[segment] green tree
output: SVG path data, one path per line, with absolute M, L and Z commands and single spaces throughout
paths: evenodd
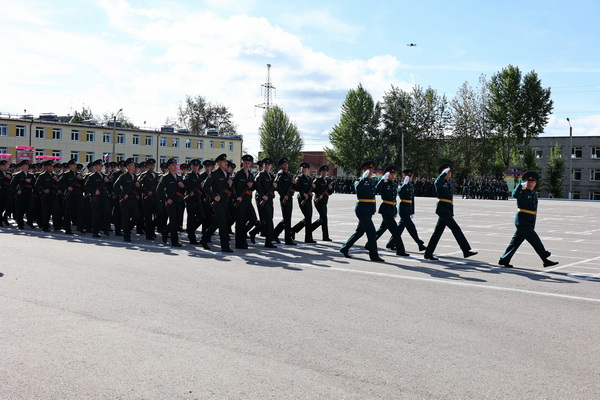
M 273 159 L 276 164 L 281 157 L 286 157 L 289 162 L 291 172 L 297 168 L 302 156 L 301 152 L 303 148 L 303 140 L 299 133 L 297 126 L 290 121 L 286 113 L 279 106 L 275 106 L 265 111 L 263 117 L 263 121 L 259 129 L 259 136 L 263 157 L 268 157 Z
M 562 190 L 564 174 L 566 167 L 566 161 L 562 154 L 562 150 L 559 144 L 557 142 L 551 149 L 549 159 L 546 168 L 546 182 L 547 189 L 551 197 L 556 198 L 562 197 Z
M 522 160 L 523 171 L 534 171 L 539 173 L 540 169 L 540 165 L 535 149 L 529 146 L 525 146 L 523 153 Z
M 411 137 L 409 137 L 409 118 L 412 108 L 412 99 L 411 94 L 396 87 L 392 86 L 388 92 L 385 92 L 381 106 L 381 117 L 382 129 L 380 133 L 383 144 L 381 148 L 381 159 L 382 165 L 396 164 L 400 168 L 408 168 L 408 164 L 402 165 L 404 150 L 404 160 L 411 157 L 406 154 L 411 151 L 408 145 L 411 141 Z
M 324 149 L 328 157 L 333 163 L 347 174 L 359 174 L 361 165 L 365 160 L 372 159 L 381 162 L 383 154 L 380 147 L 379 122 L 381 111 L 379 104 L 374 102 L 373 98 L 360 84 L 357 89 L 350 89 L 341 107 L 340 121 L 331 131 L 329 137 L 332 147 Z
M 94 119 L 94 115 L 91 109 L 91 107 L 86 108 L 84 104 L 81 110 L 77 110 L 73 111 L 73 116 L 71 120 L 71 123 L 82 123 L 85 121 L 92 120 Z
M 204 97 L 200 96 L 193 97 L 188 95 L 185 100 L 179 104 L 177 121 L 184 127 L 192 133 L 203 134 L 206 129 L 217 129 L 220 134 L 236 134 L 237 129 L 233 121 L 233 115 L 226 106 L 219 104 L 214 104 L 207 101 Z
M 495 133 L 495 141 L 500 159 L 507 170 L 518 154 L 517 145 L 528 145 L 529 141 L 542 133 L 552 111 L 553 103 L 550 97 L 550 88 L 544 89 L 535 71 L 531 71 L 523 77 L 518 67 L 510 65 L 501 71 L 493 75 L 489 83 L 490 96 L 487 111 L 488 118 L 492 122 Z

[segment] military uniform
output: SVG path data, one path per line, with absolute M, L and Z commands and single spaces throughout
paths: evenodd
M 0 160 L 0 166 L 4 166 L 0 171 L 0 225 L 1 227 L 4 223 L 6 226 L 10 226 L 8 219 L 8 213 L 10 212 L 12 203 L 12 194 L 11 187 L 10 183 L 13 175 L 5 170 L 7 164 L 7 160 Z
M 379 238 L 388 229 L 392 235 L 397 254 L 403 256 L 408 256 L 405 250 L 395 218 L 397 214 L 397 184 L 393 181 L 389 179 L 381 179 L 376 186 L 376 193 L 379 193 L 381 197 L 381 202 L 378 213 L 382 215 L 382 221 L 379 228 L 376 232 L 376 238 Z M 397 169 L 395 166 L 386 167 L 386 173 L 396 173 Z
M 315 231 L 320 226 L 322 230 L 322 241 L 331 241 L 330 236 L 329 238 L 327 208 L 329 196 L 335 191 L 332 182 L 327 178 L 319 177 L 313 180 L 314 187 L 313 191 L 314 195 L 314 205 L 320 217 L 312 224 L 311 231 Z M 322 165 L 319 170 L 319 174 L 323 171 L 329 171 L 328 165 Z
M 419 238 L 417 230 L 412 218 L 415 213 L 414 192 L 415 190 L 413 185 L 410 180 L 412 178 L 413 170 L 408 169 L 403 172 L 408 178 L 399 189 L 399 196 L 400 200 L 398 208 L 400 219 L 398 226 L 400 235 L 402 234 L 405 228 L 418 246 L 420 251 L 427 249 L 423 241 Z
M 296 245 L 293 239 L 291 222 L 293 205 L 293 195 L 295 192 L 295 183 L 290 173 L 281 169 L 278 174 L 276 179 L 277 187 L 276 189 L 279 194 L 280 205 L 283 218 L 274 229 L 274 237 L 276 242 L 279 242 L 278 238 L 282 231 L 284 231 L 285 240 L 285 244 L 290 245 Z M 283 158 L 278 161 L 279 166 L 289 163 L 286 158 Z
M 248 248 L 246 236 L 250 229 L 256 227 L 257 223 L 257 219 L 255 211 L 252 205 L 252 193 L 255 189 L 254 184 L 255 179 L 253 174 L 249 171 L 242 169 L 235 174 L 233 181 L 233 188 L 234 194 L 233 198 L 235 199 L 234 208 L 236 221 L 235 230 L 235 247 L 242 249 Z M 241 161 L 253 161 L 252 155 L 244 155 Z
M 270 172 L 263 171 L 258 174 L 255 181 L 256 191 L 256 200 L 258 205 L 258 209 L 260 221 L 260 228 L 250 233 L 251 239 L 252 241 L 254 236 L 259 229 L 265 236 L 265 247 L 269 247 L 272 248 L 277 247 L 272 243 L 274 239 L 273 215 L 274 211 L 273 200 L 274 196 L 274 178 Z M 267 158 L 262 161 L 266 164 L 272 164 L 271 158 Z
M 168 224 L 163 228 L 162 235 L 163 242 L 167 243 L 169 236 L 171 241 L 171 245 L 175 247 L 181 247 L 178 235 L 178 228 L 182 223 L 179 219 L 181 215 L 181 210 L 184 206 L 184 193 L 185 187 L 180 176 L 175 173 L 169 172 L 162 176 L 161 180 L 157 187 L 157 192 L 160 199 L 165 202 L 166 211 L 168 218 Z M 177 163 L 174 159 L 169 159 L 167 163 L 170 166 Z
M 92 227 L 92 232 L 94 237 L 100 237 L 99 232 L 102 230 L 105 235 L 109 235 L 111 212 L 111 205 L 109 196 L 110 190 L 109 188 L 110 182 L 109 178 L 101 172 L 95 170 L 94 173 L 89 174 L 84 185 L 85 190 L 91 197 Z M 102 165 L 102 160 L 98 160 L 93 164 L 98 165 Z
M 558 262 L 551 261 L 547 258 L 551 255 L 544 247 L 538 235 L 535 231 L 535 227 L 537 215 L 538 200 L 537 193 L 533 190 L 528 190 L 525 184 L 515 186 L 512 194 L 517 200 L 517 212 L 515 216 L 515 221 L 516 231 L 507 248 L 504 254 L 500 257 L 499 264 L 505 267 L 511 267 L 510 262 L 520 245 L 526 240 L 530 243 L 543 262 L 544 267 L 552 266 L 558 264 Z M 540 178 L 538 174 L 530 171 L 523 175 L 523 181 L 536 181 Z
M 70 170 L 63 173 L 58 180 L 58 184 L 64 195 L 64 214 L 63 227 L 68 235 L 72 233 L 71 227 L 74 222 L 79 232 L 84 232 L 84 210 L 83 187 L 83 177 L 75 170 Z M 76 165 L 76 160 L 70 160 L 67 165 Z
M 183 182 L 186 188 L 185 204 L 187 213 L 186 230 L 190 244 L 199 244 L 196 237 L 196 230 L 200 227 L 204 220 L 204 208 L 202 202 L 204 192 L 202 188 L 201 174 L 192 170 L 191 172 L 187 173 L 183 179 Z M 200 164 L 199 160 L 192 160 L 189 166 L 199 166 Z
M 156 230 L 162 232 L 164 228 L 164 207 L 159 198 L 157 191 L 158 182 L 160 181 L 160 175 L 153 170 L 152 171 L 148 170 L 141 174 L 139 179 L 140 183 L 140 188 L 142 195 L 146 239 L 153 240 L 156 238 Z M 152 159 L 147 160 L 147 164 L 155 165 L 155 160 Z
M 15 219 L 19 229 L 24 229 L 24 214 L 27 214 L 27 222 L 30 227 L 34 228 L 33 222 L 34 220 L 34 200 L 33 195 L 35 180 L 35 178 L 32 173 L 22 170 L 14 174 L 11 181 L 11 187 L 15 197 Z M 26 160 L 20 163 L 20 168 L 25 164 L 29 165 Z
M 300 232 L 304 227 L 305 230 L 305 243 L 317 243 L 313 238 L 313 231 L 312 216 L 313 212 L 312 203 L 312 198 L 314 186 L 312 178 L 306 174 L 302 174 L 297 180 L 296 186 L 298 194 L 298 200 L 299 206 L 304 218 L 292 228 L 293 233 L 296 234 Z M 309 164 L 303 162 L 300 166 L 305 169 L 311 168 Z
M 134 172 L 128 171 L 121 174 L 113 184 L 113 188 L 118 200 L 121 212 L 123 235 L 125 242 L 131 242 L 131 231 L 136 224 L 137 226 L 140 215 L 138 201 L 140 197 L 141 190 L 139 189 L 140 185 Z M 124 164 L 128 167 L 134 163 L 134 159 L 128 159 Z
M 222 252 L 231 252 L 229 233 L 229 199 L 233 192 L 232 187 L 233 183 L 232 178 L 227 171 L 219 167 L 209 175 L 204 185 L 204 190 L 210 200 L 215 217 L 210 227 L 203 233 L 201 243 L 205 249 L 208 247 L 207 243 L 214 232 L 219 229 L 220 244 Z M 226 161 L 226 155 L 223 154 L 216 158 L 216 162 L 221 162 Z

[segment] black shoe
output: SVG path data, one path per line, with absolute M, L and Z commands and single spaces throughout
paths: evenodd
M 241 245 L 237 245 L 236 243 L 235 248 L 238 249 L 247 249 L 249 248 L 248 245 L 243 244 Z
M 256 233 L 252 232 L 250 232 L 249 235 L 250 240 L 252 244 L 255 244 Z
M 544 268 L 556 265 L 560 264 L 559 263 L 559 262 L 548 260 L 550 259 L 544 259 L 543 264 L 543 266 Z
M 200 243 L 197 241 L 198 240 L 194 238 L 189 240 L 190 244 L 194 245 L 198 245 Z
M 468 251 L 463 254 L 464 256 L 464 258 L 468 258 L 474 255 L 478 254 L 478 252 Z
M 131 242 L 132 241 L 131 238 L 127 237 L 124 237 L 124 242 Z
M 274 241 L 275 242 L 278 244 L 282 243 L 281 242 L 279 238 L 275 238 Z
M 221 251 L 224 252 L 228 253 L 232 253 L 234 252 L 231 248 L 227 247 L 228 248 L 222 248 Z
M 87 232 L 85 231 L 87 230 L 78 228 L 77 231 L 82 234 L 84 234 Z
M 296 246 L 298 244 L 293 241 L 285 241 L 285 244 L 288 245 Z
M 183 245 L 181 243 L 177 242 L 173 243 L 171 243 L 171 247 L 182 247 Z
M 393 249 L 393 247 L 395 247 L 393 244 L 389 243 L 384 246 L 388 249 Z
M 73 235 L 74 233 L 70 230 L 65 230 L 65 231 L 64 233 L 68 235 Z
M 379 262 L 385 262 L 385 260 L 378 256 L 370 256 L 370 260 L 372 261 Z
M 512 266 L 508 261 L 501 259 L 498 262 L 499 265 L 504 267 L 507 268 L 513 268 L 513 264 Z
M 29 224 L 28 222 L 28 226 L 32 229 L 36 229 L 36 228 L 33 224 Z
M 346 258 L 353 258 L 349 255 L 349 251 L 350 250 L 346 249 L 343 248 L 339 250 L 344 256 Z
M 162 240 L 164 244 L 167 244 L 168 240 L 168 235 L 162 234 Z
M 96 233 L 94 233 L 93 236 L 95 238 L 101 238 L 101 235 L 100 235 Z
M 318 242 L 314 240 L 308 240 L 303 243 L 309 243 L 313 244 Z
M 396 252 L 396 255 L 399 256 L 408 257 L 409 255 L 408 253 L 404 252 Z
M 426 246 L 423 244 L 419 244 L 419 251 L 424 251 L 426 250 Z
M 146 235 L 146 240 L 150 240 L 151 241 L 155 239 L 152 235 Z
M 207 242 L 202 240 L 198 243 L 204 248 L 202 249 L 209 250 L 210 250 L 210 248 Z
M 266 243 L 265 246 L 267 248 L 277 248 L 277 246 L 272 243 Z
M 110 236 L 110 233 L 107 231 L 105 231 L 103 232 L 105 236 Z
M 424 255 L 424 258 L 427 260 L 437 261 L 440 260 L 432 255 Z
M 327 238 L 323 238 L 322 241 L 332 241 L 332 239 L 328 237 Z
M 115 232 L 115 236 L 123 236 L 122 231 L 120 230 L 116 230 Z
M 17 228 L 17 229 L 22 230 L 24 230 L 25 229 L 23 225 L 19 225 Z

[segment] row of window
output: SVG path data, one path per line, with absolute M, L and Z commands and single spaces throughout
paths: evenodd
M 600 200 L 600 192 L 594 191 L 590 191 L 588 196 L 587 199 L 592 200 Z M 582 196 L 580 191 L 574 191 L 572 195 L 572 198 L 575 199 L 585 199 Z
M 46 129 L 42 127 L 35 127 L 35 139 L 46 139 Z M 218 148 L 225 149 L 225 141 L 221 141 L 209 140 L 209 148 Z M 53 127 L 52 134 L 52 140 L 62 140 L 62 129 Z M 16 125 L 16 137 L 26 137 L 26 126 Z M 80 141 L 80 130 L 71 129 L 70 141 Z M 112 132 L 103 132 L 102 137 L 102 143 L 112 143 Z M 93 131 L 86 131 L 86 142 L 96 142 L 96 133 Z M 117 144 L 126 144 L 126 133 L 117 133 Z M 132 145 L 141 145 L 141 135 L 137 134 L 132 134 Z M 153 136 L 145 135 L 144 140 L 146 146 L 154 146 Z M 193 139 L 187 138 L 184 143 L 185 149 L 192 149 L 194 144 Z M 168 137 L 160 137 L 159 142 L 159 147 L 168 147 Z M 176 148 L 180 148 L 180 138 L 171 138 L 171 147 Z M 204 139 L 197 139 L 195 149 L 204 150 Z M 0 136 L 7 136 L 8 132 L 7 125 L 0 125 Z M 230 152 L 234 152 L 234 142 L 228 142 L 228 148 Z
M 582 169 L 573 169 L 572 172 L 572 180 L 575 181 L 581 181 L 582 179 L 583 174 L 582 173 Z M 590 172 L 590 181 L 600 181 L 600 170 L 591 169 Z
M 583 158 L 584 152 L 584 147 L 573 147 L 571 150 L 571 159 L 579 159 Z M 600 159 L 600 147 L 590 147 L 591 152 L 590 153 L 590 158 L 595 159 Z M 542 148 L 534 147 L 535 154 L 538 159 L 542 158 L 543 154 Z

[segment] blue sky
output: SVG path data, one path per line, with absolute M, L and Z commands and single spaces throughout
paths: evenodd
M 600 135 L 600 34 L 597 22 L 600 16 L 600 4 L 596 1 L 507 1 L 503 2 L 443 1 L 412 2 L 394 1 L 318 1 L 288 2 L 215 0 L 199 1 L 136 1 L 132 0 L 54 1 L 21 0 L 3 7 L 3 22 L 0 26 L 4 58 L 0 66 L 0 113 L 32 113 L 53 112 L 63 115 L 87 105 L 97 114 L 122 110 L 139 126 L 158 127 L 176 115 L 177 105 L 188 95 L 200 95 L 229 107 L 251 153 L 259 152 L 257 131 L 261 121 L 261 111 L 253 106 L 262 102 L 260 85 L 266 80 L 266 63 L 272 64 L 272 82 L 277 89 L 275 100 L 297 124 L 304 137 L 306 150 L 319 150 L 328 144 L 328 133 L 339 120 L 339 110 L 347 91 L 361 83 L 378 101 L 391 85 L 410 90 L 413 85 L 430 86 L 451 99 L 465 80 L 475 87 L 481 74 L 489 77 L 511 63 L 526 73 L 535 69 L 545 87 L 551 87 L 555 110 L 544 135 L 568 135 L 567 116 L 571 119 L 575 135 Z

